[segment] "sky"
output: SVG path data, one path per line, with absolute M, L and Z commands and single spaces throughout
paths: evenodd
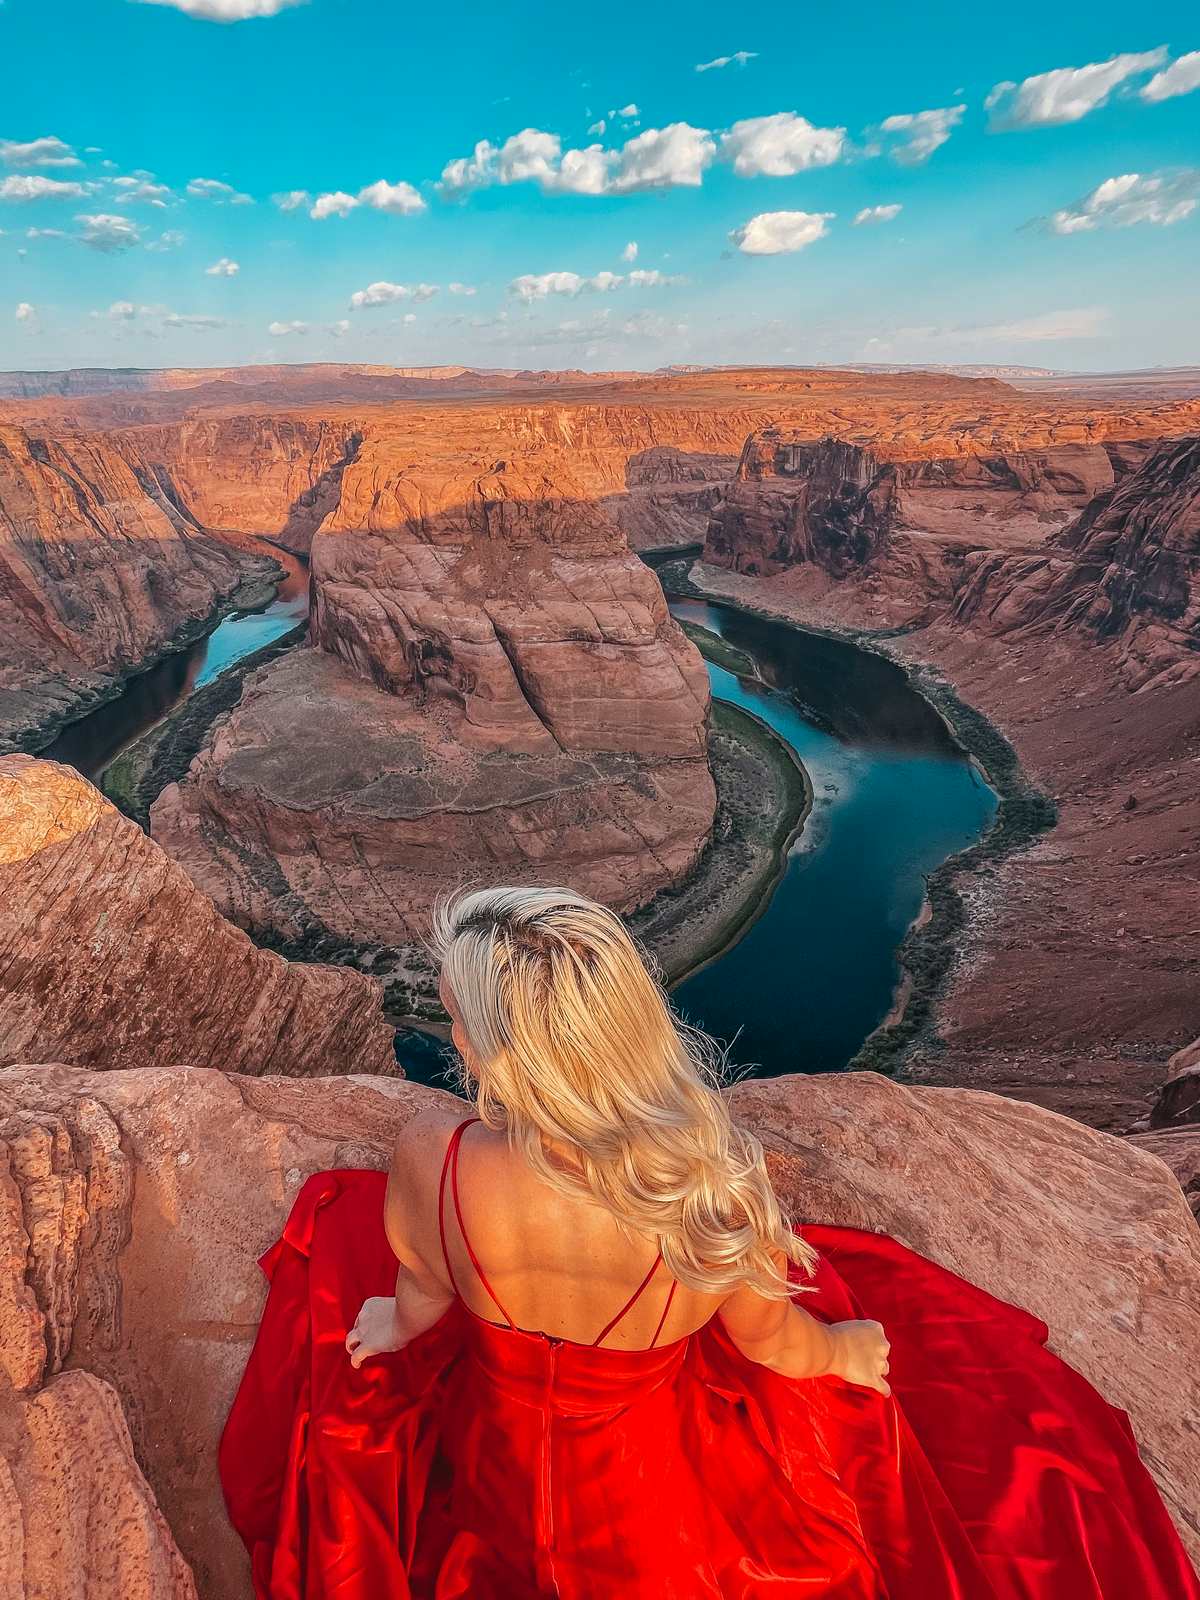
M 1194 0 L 1139 5 L 1012 0 L 1002 8 L 879 0 L 800 11 L 669 0 L 621 14 L 559 4 L 410 6 L 391 0 L 0 0 L 0 368 L 201 366 L 312 361 L 643 370 L 678 363 L 989 363 L 1084 371 L 1200 363 L 1200 19 Z

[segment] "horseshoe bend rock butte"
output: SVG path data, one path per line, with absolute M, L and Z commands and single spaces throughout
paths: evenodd
M 707 762 L 708 679 L 700 656 L 671 619 L 657 577 L 636 558 L 600 504 L 537 460 L 510 461 L 458 453 L 446 462 L 405 466 L 396 449 L 372 435 L 341 474 L 339 503 L 312 542 L 312 644 L 256 672 L 181 784 L 167 788 L 151 810 L 153 834 L 227 916 L 286 941 L 329 935 L 356 945 L 406 946 L 421 938 L 433 897 L 451 883 L 474 880 L 565 881 L 620 909 L 631 910 L 687 871 L 706 842 L 716 798 Z
M 419 1110 L 449 1097 L 405 1081 L 355 1076 L 312 1080 L 244 1077 L 188 1067 L 125 1071 L 115 1055 L 102 1071 L 14 1066 L 0 1072 L 0 1355 L 11 1382 L 0 1388 L 0 1569 L 13 1600 L 250 1600 L 246 1557 L 225 1516 L 216 1473 L 216 1443 L 254 1335 L 266 1288 L 255 1260 L 277 1236 L 298 1189 L 311 1172 L 329 1167 L 385 1167 L 396 1130 Z M 1195 1556 L 1200 1447 L 1190 1422 L 1200 1401 L 1194 1351 L 1194 1302 L 1200 1291 L 1200 1235 L 1175 1181 L 1156 1158 L 1041 1109 L 972 1091 L 905 1088 L 870 1073 L 746 1083 L 735 1091 L 736 1112 L 762 1137 L 779 1191 L 798 1218 L 883 1229 L 1048 1323 L 1051 1345 L 1129 1414 L 1146 1461 Z
M 58 1061 L 94 1068 L 118 1059 L 127 1067 L 161 1066 L 180 1061 L 254 1073 L 396 1072 L 391 1030 L 382 1017 L 378 982 L 345 969 L 292 964 L 254 947 L 244 933 L 225 922 L 179 867 L 71 768 L 23 756 L 0 757 L 0 1063 Z

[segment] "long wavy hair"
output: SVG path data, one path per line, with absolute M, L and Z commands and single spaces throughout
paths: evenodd
M 462 1052 L 464 1084 L 486 1126 L 503 1131 L 543 1181 L 562 1193 L 587 1196 L 604 1207 L 627 1233 L 657 1241 L 667 1268 L 679 1282 L 697 1291 L 720 1295 L 747 1283 L 767 1297 L 782 1298 L 793 1292 L 779 1271 L 780 1254 L 811 1273 L 816 1253 L 793 1232 L 770 1183 L 759 1140 L 732 1120 L 722 1094 L 723 1058 L 712 1040 L 674 1019 L 665 995 L 620 919 L 603 906 L 564 888 L 503 887 L 455 893 L 434 910 L 433 946 L 469 1046 Z M 552 1161 L 547 1139 L 569 1146 L 575 1165 Z

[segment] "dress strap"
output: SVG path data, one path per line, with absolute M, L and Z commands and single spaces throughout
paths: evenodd
M 462 1137 L 467 1127 L 481 1120 L 477 1117 L 466 1120 L 457 1127 L 448 1145 L 442 1173 L 442 1183 L 439 1195 L 439 1223 L 444 1258 L 454 1292 L 461 1299 L 461 1295 L 456 1283 L 446 1247 L 444 1220 L 444 1191 L 446 1173 L 449 1169 L 454 1207 L 460 1233 L 471 1263 L 482 1286 L 495 1305 L 510 1328 L 517 1326 L 499 1299 L 487 1278 L 471 1243 L 465 1227 L 461 1206 L 458 1181 L 459 1157 Z
M 619 1323 L 638 1300 L 653 1278 L 662 1260 L 661 1253 L 657 1253 L 653 1263 L 643 1279 L 626 1302 L 611 1320 L 604 1327 L 593 1342 L 593 1347 L 599 1346 L 607 1336 Z
M 669 1315 L 677 1287 L 677 1280 L 672 1279 L 663 1310 L 653 1336 L 650 1348 L 654 1348 L 657 1344 L 660 1335 Z

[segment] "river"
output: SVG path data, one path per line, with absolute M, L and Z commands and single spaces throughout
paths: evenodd
M 898 980 L 897 946 L 922 905 L 924 876 L 987 830 L 997 797 L 952 738 L 940 716 L 895 663 L 855 645 L 752 616 L 718 603 L 671 597 L 672 614 L 718 634 L 755 661 L 757 677 L 738 677 L 711 662 L 708 666 L 714 696 L 747 708 L 768 723 L 800 757 L 814 786 L 813 807 L 766 910 L 734 946 L 676 987 L 673 998 L 687 1018 L 729 1044 L 732 1063 L 761 1075 L 842 1069 L 890 1009 Z M 44 754 L 95 778 L 112 759 L 188 695 L 228 667 L 293 628 L 308 612 L 308 575 L 303 561 L 264 542 L 263 549 L 287 569 L 274 601 L 258 613 L 230 615 L 208 636 L 130 680 L 122 695 L 67 728 Z M 415 1076 L 438 1071 L 430 1056 L 438 1047 L 408 1033 L 399 1053 Z
M 731 1063 L 760 1075 L 842 1069 L 891 1008 L 899 977 L 897 947 L 923 903 L 925 875 L 985 833 L 996 811 L 997 796 L 952 737 L 939 713 L 915 688 L 898 664 L 853 644 L 756 617 L 717 603 L 671 597 L 671 613 L 721 636 L 756 662 L 759 678 L 739 677 L 709 662 L 713 695 L 753 711 L 799 755 L 813 784 L 813 807 L 766 910 L 736 945 L 676 988 L 672 999 L 687 1019 L 729 1045 Z
M 302 559 L 264 540 L 250 540 L 251 545 L 285 569 L 273 600 L 265 608 L 251 613 L 235 613 L 225 617 L 211 633 L 130 679 L 120 696 L 64 728 L 53 743 L 39 754 L 75 767 L 93 781 L 120 752 L 168 714 L 183 699 L 241 659 L 285 634 L 308 615 L 308 568 Z

